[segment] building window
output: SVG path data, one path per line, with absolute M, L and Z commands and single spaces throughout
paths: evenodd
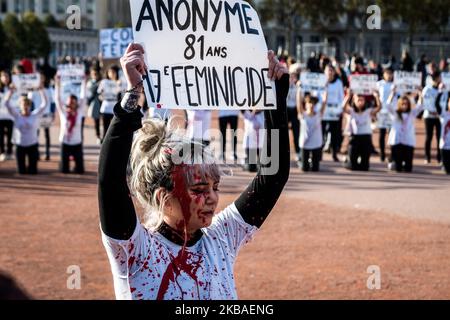
M 86 11 L 87 9 L 87 14 L 93 14 L 94 12 L 94 8 L 95 4 L 94 1 L 96 0 L 87 0 L 87 4 L 86 4 L 87 6 Z
M 17 14 L 23 12 L 24 7 L 23 4 L 24 6 L 23 0 L 16 0 L 18 1 L 14 1 L 14 12 Z
M 33 0 L 28 0 L 28 10 L 32 12 L 35 12 L 35 1 Z
M 63 0 L 57 0 L 56 5 L 56 10 L 57 14 L 64 14 L 66 11 L 65 5 L 65 1 Z
M 7 13 L 8 11 L 8 5 L 7 0 L 0 0 L 0 12 L 3 13 Z
M 50 5 L 49 0 L 43 0 L 42 5 L 42 10 L 44 14 L 46 14 L 50 13 Z

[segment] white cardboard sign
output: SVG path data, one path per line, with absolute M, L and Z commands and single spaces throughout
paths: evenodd
M 41 84 L 40 74 L 38 73 L 35 73 L 31 74 L 21 74 L 13 75 L 12 77 L 12 81 L 16 89 L 19 93 L 26 93 L 30 91 L 38 90 L 40 88 Z
M 396 91 L 400 93 L 412 92 L 417 90 L 421 88 L 422 82 L 422 74 L 419 72 L 417 72 L 395 71 L 394 74 L 394 84 L 396 87 Z
M 350 82 L 350 87 L 353 92 L 357 94 L 369 95 L 373 94 L 374 91 L 377 90 L 377 86 L 378 76 L 369 74 L 370 75 L 351 75 Z
M 445 87 L 444 90 L 449 91 L 450 91 L 450 72 L 444 72 L 441 74 L 442 82 L 443 83 Z
M 315 91 L 321 91 L 325 89 L 327 83 L 327 79 L 325 75 L 326 74 L 320 73 L 302 72 L 301 75 L 301 85 L 302 91 L 308 92 Z
M 247 2 L 239 0 L 210 1 L 196 0 L 175 0 L 171 1 L 155 0 L 130 0 L 135 43 L 143 44 L 146 52 L 145 56 L 149 70 L 144 83 L 149 107 L 176 109 L 215 110 L 276 109 L 275 86 L 267 77 L 268 71 L 267 46 L 257 13 Z
M 58 65 L 58 74 L 61 78 L 61 83 L 82 83 L 85 76 L 85 66 L 81 64 L 65 64 L 63 65 Z

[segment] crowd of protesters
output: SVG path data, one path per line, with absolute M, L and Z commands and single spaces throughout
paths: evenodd
M 423 54 L 416 63 L 408 53 L 404 52 L 399 63 L 393 56 L 383 64 L 359 56 L 346 54 L 346 59 L 341 64 L 336 58 L 314 53 L 302 65 L 289 57 L 280 57 L 290 70 L 290 88 L 287 100 L 288 117 L 298 164 L 302 171 L 319 171 L 324 152 L 329 152 L 334 162 L 341 162 L 349 170 L 370 170 L 370 158 L 376 154 L 392 170 L 409 172 L 413 170 L 414 150 L 416 146 L 416 124 L 422 118 L 425 124 L 425 164 L 431 164 L 433 150 L 437 161 L 445 172 L 450 173 L 450 114 L 449 89 L 443 85 L 441 74 L 450 71 L 448 61 L 444 59 L 437 63 L 430 61 Z M 71 94 L 62 100 L 61 85 L 57 70 L 46 64 L 35 66 L 27 58 L 21 61 L 11 70 L 1 70 L 0 75 L 0 162 L 16 160 L 19 174 L 38 174 L 38 160 L 51 160 L 51 140 L 50 129 L 54 124 L 55 115 L 59 115 L 60 172 L 84 174 L 83 136 L 85 117 L 91 118 L 94 124 L 97 143 L 102 143 L 114 114 L 114 107 L 127 89 L 120 67 L 114 64 L 105 66 L 101 60 L 66 57 L 58 61 L 58 65 L 65 64 L 84 65 L 85 77 L 78 94 Z M 218 114 L 218 125 L 221 134 L 219 158 L 227 162 L 227 132 L 231 132 L 231 159 L 238 162 L 238 134 L 239 122 L 243 121 L 244 133 L 242 139 L 242 146 L 245 156 L 243 168 L 255 173 L 264 138 L 264 113 L 256 111 L 221 110 Z M 186 134 L 192 139 L 207 144 L 211 142 L 212 111 L 189 110 L 185 112 Z M 392 78 L 397 70 L 412 72 L 416 71 L 422 73 L 422 89 L 407 93 L 398 93 Z M 378 78 L 377 89 L 369 95 L 354 93 L 350 88 L 352 75 L 376 74 Z M 41 87 L 37 90 L 26 92 L 17 92 L 12 82 L 13 74 L 40 73 Z M 302 89 L 301 72 L 324 73 L 327 80 L 326 88 L 315 92 L 309 92 Z M 173 113 L 168 109 L 146 108 L 147 117 L 157 117 L 168 121 Z M 38 146 L 40 132 L 44 134 L 46 152 L 41 157 Z M 378 151 L 374 146 L 371 134 L 378 129 Z M 434 136 L 437 141 L 436 150 L 432 149 Z M 75 164 L 74 169 L 69 166 L 72 160 Z

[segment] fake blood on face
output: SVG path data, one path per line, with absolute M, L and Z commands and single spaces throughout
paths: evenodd
M 182 211 L 183 219 L 176 226 L 179 231 L 183 230 L 185 238 L 185 242 L 183 246 L 176 257 L 171 256 L 171 260 L 162 278 L 160 287 L 157 296 L 157 300 L 162 300 L 167 292 L 168 289 L 171 282 L 177 284 L 183 296 L 183 288 L 177 281 L 177 277 L 183 272 L 189 275 L 196 283 L 198 288 L 198 280 L 196 274 L 197 270 L 200 266 L 201 261 L 201 257 L 199 257 L 198 261 L 193 261 L 194 255 L 186 251 L 187 236 L 187 226 L 191 218 L 190 208 L 192 199 L 189 194 L 186 182 L 186 165 L 177 165 L 172 172 L 172 180 L 174 184 L 173 195 L 179 202 Z

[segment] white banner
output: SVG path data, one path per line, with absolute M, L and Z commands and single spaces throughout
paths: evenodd
M 101 55 L 103 59 L 117 59 L 123 56 L 128 46 L 133 40 L 133 32 L 131 28 L 122 28 L 118 29 L 104 29 L 100 30 L 100 47 Z
M 61 78 L 61 83 L 82 83 L 85 76 L 85 66 L 81 64 L 65 64 L 63 65 L 58 65 L 58 74 Z
M 41 84 L 41 78 L 39 73 L 35 73 L 31 74 L 21 74 L 13 75 L 12 77 L 12 81 L 16 89 L 20 94 L 24 94 L 30 91 L 38 90 L 40 88 Z
M 395 71 L 394 74 L 394 84 L 396 87 L 396 91 L 400 94 L 411 92 L 415 91 L 421 88 L 422 82 L 422 74 L 419 72 L 417 72 Z
M 378 76 L 369 74 L 370 75 L 351 75 L 350 82 L 350 87 L 353 92 L 354 93 L 358 94 L 369 95 L 373 94 L 374 91 L 377 90 L 377 86 Z
M 130 0 L 134 35 L 135 42 L 144 45 L 147 64 L 149 68 L 145 83 L 146 94 L 149 105 L 156 108 L 211 110 L 275 109 L 276 104 L 274 83 L 267 78 L 268 70 L 267 47 L 257 13 L 246 1 L 234 0 L 217 1 L 183 0 L 166 1 L 160 0 Z
M 445 87 L 444 90 L 449 91 L 450 91 L 450 72 L 444 72 L 441 74 L 442 82 L 443 83 Z
M 307 92 L 317 91 L 321 91 L 325 89 L 327 83 L 327 79 L 325 75 L 326 74 L 320 73 L 302 72 L 301 75 L 301 85 L 302 91 Z

